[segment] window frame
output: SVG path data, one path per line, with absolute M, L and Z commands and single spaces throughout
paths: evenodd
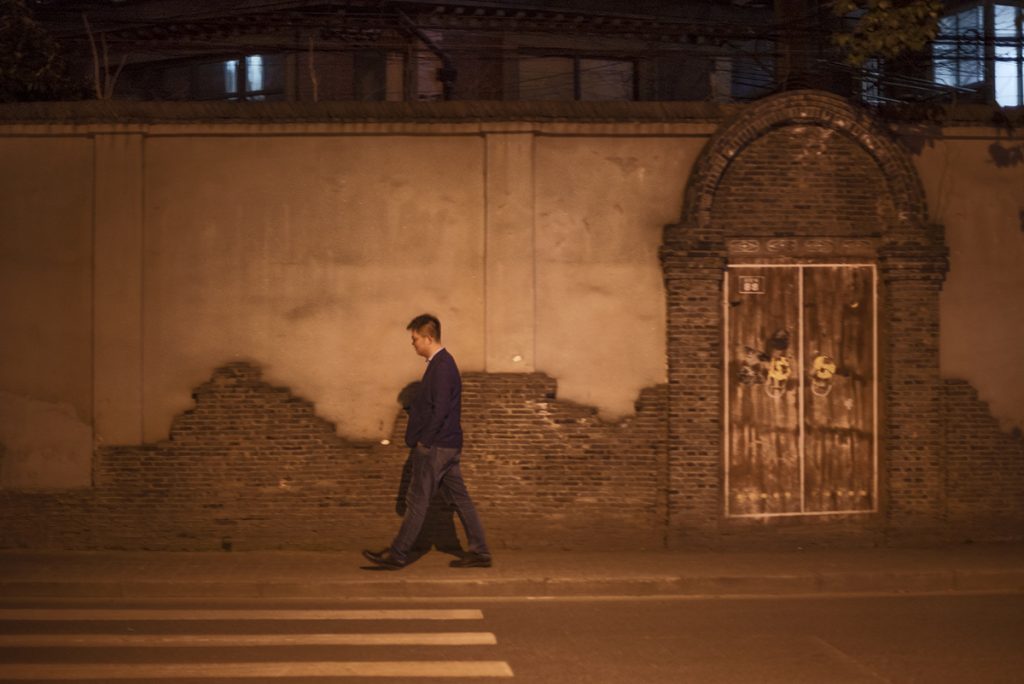
M 993 45 L 993 98 L 998 104 L 999 86 L 998 66 L 1001 61 L 1005 61 L 1015 65 L 1016 104 L 1000 104 L 1011 107 L 1024 107 L 1024 2 L 1011 2 L 1007 1 L 993 3 L 992 41 Z M 1004 7 L 1016 10 L 1016 16 L 1010 19 L 1015 35 L 1004 37 L 999 34 L 999 27 L 996 23 L 996 7 Z M 999 51 L 1002 46 L 999 40 L 1008 40 L 1005 46 L 1016 53 L 1008 58 L 1000 56 Z
M 611 55 L 604 53 L 585 53 L 542 50 L 526 50 L 518 51 L 517 59 L 562 59 L 570 61 L 571 65 L 572 87 L 572 101 L 603 101 L 595 99 L 584 98 L 581 63 L 586 60 L 615 62 L 623 64 L 628 64 L 631 70 L 631 78 L 629 99 L 623 100 L 603 100 L 607 101 L 640 101 L 639 66 L 639 59 L 631 56 Z M 516 85 L 517 99 L 523 100 L 521 72 L 518 74 Z M 562 98 L 549 98 L 549 101 L 558 101 Z
M 1024 107 L 1024 0 L 975 0 L 952 5 L 940 19 L 940 31 L 938 39 L 933 43 L 931 81 L 937 85 L 955 90 L 977 90 L 983 92 L 990 103 L 1006 107 Z M 1000 101 L 997 79 L 997 63 L 1005 61 L 1015 64 L 1014 74 L 1016 97 L 1016 102 Z M 942 32 L 941 25 L 944 21 L 961 16 L 972 11 L 977 12 L 980 25 L 977 37 L 966 37 L 967 32 L 956 27 L 953 35 Z M 997 8 L 1009 7 L 1017 12 L 1011 23 L 1016 34 L 1008 37 L 997 35 L 996 18 Z M 976 65 L 973 70 L 979 73 L 980 79 L 970 80 L 962 76 L 964 63 L 972 63 Z M 966 57 L 961 54 L 963 44 L 973 45 L 972 55 Z M 951 53 L 944 57 L 936 46 L 946 46 Z M 1001 54 L 1004 47 L 1015 53 L 1007 57 Z M 940 72 L 951 67 L 952 77 Z
M 269 88 L 263 87 L 256 89 L 249 89 L 249 73 L 251 69 L 250 60 L 258 57 L 261 61 L 261 74 L 265 69 L 264 59 L 269 56 L 279 57 L 283 60 L 286 56 L 279 53 L 253 53 L 223 60 L 219 62 L 226 75 L 229 64 L 234 63 L 235 91 L 228 91 L 226 82 L 224 96 L 218 99 L 230 101 L 268 101 L 275 96 L 280 96 L 280 99 L 287 99 L 286 79 L 282 79 L 281 88 Z M 281 69 L 286 71 L 287 65 L 282 63 Z M 266 80 L 265 76 L 260 76 L 265 86 Z

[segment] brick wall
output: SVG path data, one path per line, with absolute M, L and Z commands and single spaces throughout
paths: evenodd
M 1021 539 L 1024 535 L 1024 442 L 1019 431 L 1013 434 L 1004 433 L 970 384 L 960 380 L 945 380 L 944 385 L 944 446 L 947 488 L 947 512 L 950 535 L 954 540 L 1003 539 Z
M 928 224 L 923 191 L 908 156 L 876 120 L 837 97 L 811 92 L 792 92 L 764 99 L 729 122 L 707 144 L 687 186 L 683 223 L 666 228 L 663 262 L 665 270 L 669 340 L 669 400 L 671 481 L 699 482 L 704 495 L 687 495 L 686 484 L 671 491 L 681 494 L 679 523 L 699 521 L 719 542 L 731 537 L 752 540 L 784 535 L 816 542 L 842 538 L 899 540 L 903 534 L 919 540 L 943 530 L 945 501 L 942 461 L 942 387 L 939 375 L 938 298 L 947 266 L 942 231 Z M 748 521 L 725 519 L 719 511 L 724 481 L 712 460 L 723 452 L 721 432 L 713 430 L 721 411 L 721 394 L 694 364 L 722 369 L 722 317 L 714 308 L 721 296 L 721 279 L 710 276 L 717 258 L 720 270 L 731 257 L 721 245 L 763 238 L 824 238 L 878 238 L 876 261 L 881 274 L 882 435 L 881 512 L 870 515 Z M 776 252 L 759 254 L 754 259 L 771 263 L 825 263 L 845 260 L 844 252 L 800 252 L 801 240 L 776 240 Z M 691 503 L 701 510 L 684 510 Z
M 818 125 L 794 125 L 771 130 L 749 144 L 727 168 L 715 193 L 712 211 L 713 222 L 721 225 L 726 234 L 739 236 L 792 235 L 838 235 L 854 237 L 878 232 L 881 227 L 893 224 L 895 210 L 880 168 L 866 151 L 844 133 Z
M 881 257 L 881 270 L 884 286 L 882 328 L 882 371 L 885 472 L 886 482 L 884 503 L 889 537 L 920 540 L 932 537 L 941 538 L 944 533 L 945 484 L 942 473 L 942 392 L 939 365 L 939 297 L 946 268 L 944 248 L 903 245 L 883 250 Z
M 542 374 L 466 374 L 464 383 L 464 426 L 468 439 L 465 451 L 465 471 L 484 510 L 485 522 L 494 537 L 534 547 L 573 548 L 581 545 L 598 548 L 660 547 L 663 543 L 664 513 L 663 479 L 666 433 L 663 385 L 641 392 L 635 417 L 613 426 L 599 420 L 594 409 L 555 400 L 556 382 Z
M 256 366 L 237 362 L 220 368 L 194 393 L 196 407 L 176 418 L 168 440 L 156 444 L 99 448 L 95 457 L 93 490 L 66 494 L 0 493 L 6 523 L 0 535 L 0 546 L 145 549 L 349 549 L 386 544 L 398 528 L 396 507 L 407 450 L 402 446 L 404 419 L 396 421 L 390 445 L 352 442 L 337 436 L 333 425 L 315 415 L 315 407 L 285 389 L 264 383 Z M 555 399 L 555 381 L 541 374 L 466 374 L 464 382 L 465 474 L 494 548 L 655 548 L 663 545 L 665 448 L 664 386 L 642 392 L 635 417 L 614 426 L 600 421 L 594 410 Z M 452 541 L 454 515 L 436 502 L 426 540 L 442 546 Z
M 725 263 L 723 243 L 713 234 L 703 235 L 695 230 L 685 230 L 679 226 L 668 226 L 661 254 L 665 277 L 667 308 L 669 471 L 669 546 L 714 545 L 722 510 L 722 413 L 724 404 L 722 386 L 722 325 L 721 289 Z
M 396 420 L 390 445 L 354 443 L 337 436 L 333 425 L 316 416 L 315 407 L 285 389 L 264 383 L 256 366 L 230 363 L 195 391 L 196 407 L 175 419 L 169 439 L 155 444 L 101 448 L 96 454 L 93 489 L 59 493 L 0 492 L 0 507 L 5 523 L 0 532 L 0 547 L 194 550 L 295 548 L 353 550 L 387 543 L 398 527 L 397 503 L 406 451 L 400 444 L 405 420 Z M 620 549 L 678 547 L 884 543 L 878 524 L 865 516 L 722 521 L 721 517 L 721 456 L 712 443 L 721 427 L 712 366 L 695 357 L 692 373 L 707 372 L 707 383 L 647 388 L 638 399 L 636 416 L 615 425 L 600 421 L 594 409 L 556 399 L 556 382 L 543 374 L 466 374 L 464 380 L 465 474 L 495 548 Z M 964 382 L 946 380 L 938 422 L 945 449 L 947 539 L 1019 539 L 1024 526 L 1024 441 L 1002 432 L 972 388 Z M 462 536 L 451 511 L 436 501 L 421 543 L 445 548 Z M 693 408 L 672 417 L 679 427 L 670 441 L 667 418 L 670 392 L 677 392 Z

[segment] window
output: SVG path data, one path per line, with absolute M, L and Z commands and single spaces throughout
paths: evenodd
M 933 50 L 935 81 L 940 84 L 958 87 L 970 86 L 984 82 L 984 36 L 983 7 L 975 6 L 953 15 L 941 18 L 939 24 L 940 39 L 936 41 Z
M 875 105 L 879 105 L 883 103 L 884 99 L 880 85 L 883 64 L 881 59 L 876 58 L 869 58 L 864 64 L 861 70 L 860 85 L 860 90 L 861 100 L 868 104 Z
M 519 100 L 635 100 L 635 67 L 633 61 L 612 59 L 551 56 L 523 56 L 519 63 Z
M 936 83 L 953 87 L 978 87 L 991 78 L 990 86 L 994 100 L 999 106 L 1024 106 L 1024 30 L 1021 25 L 1024 20 L 1024 7 L 1004 3 L 991 5 L 990 14 L 983 4 L 975 5 L 940 19 L 939 38 L 934 42 L 933 55 L 934 79 Z M 986 70 L 991 64 L 991 76 Z
M 776 87 L 775 75 L 776 67 L 772 54 L 774 49 L 770 43 L 763 41 L 752 41 L 739 45 L 736 54 L 732 56 L 732 79 L 731 93 L 734 100 L 751 101 L 767 95 Z
M 619 60 L 605 59 L 589 59 L 583 58 L 576 61 L 579 86 L 579 100 L 634 100 L 634 66 L 632 62 Z
M 256 101 L 284 99 L 284 55 L 250 55 L 242 58 L 197 65 L 195 69 L 194 85 L 195 97 L 199 99 L 222 99 Z
M 1024 48 L 1024 8 L 1007 5 L 995 5 L 994 10 L 994 85 L 996 102 L 1003 106 L 1024 106 L 1024 56 L 1022 52 Z

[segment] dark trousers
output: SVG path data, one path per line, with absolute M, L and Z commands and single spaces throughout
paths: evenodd
M 390 547 L 390 552 L 397 560 L 405 561 L 422 528 L 430 502 L 439 489 L 446 501 L 454 506 L 466 533 L 469 550 L 479 554 L 490 555 L 486 542 L 483 528 L 460 471 L 460 449 L 436 447 L 428 449 L 414 447 L 411 453 L 411 478 L 406 495 L 406 510 L 402 524 Z

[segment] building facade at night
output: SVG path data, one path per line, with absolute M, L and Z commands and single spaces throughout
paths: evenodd
M 1024 106 L 1024 9 L 1018 0 L 945 1 L 936 34 L 924 50 L 852 62 L 834 39 L 856 25 L 857 12 L 839 18 L 830 2 L 815 0 L 650 0 L 638 3 L 615 0 L 551 0 L 541 3 L 519 0 L 250 0 L 204 4 L 181 0 L 26 0 L 40 22 L 59 42 L 71 76 L 91 97 L 153 101 L 550 101 L 751 101 L 782 89 L 819 88 L 875 106 L 906 102 L 981 102 L 1006 107 Z M 889 37 L 899 42 L 903 31 Z
M 0 546 L 153 549 L 360 548 L 392 532 L 403 462 L 401 394 L 423 369 L 408 345 L 405 323 L 423 310 L 435 313 L 464 375 L 465 474 L 496 548 L 681 548 L 689 546 L 851 544 L 1020 539 L 1024 524 L 1024 306 L 1024 157 L 1018 112 L 981 105 L 944 106 L 896 121 L 825 90 L 802 89 L 740 102 L 621 101 L 225 102 L 118 101 L 14 104 L 0 107 L 1 326 L 0 403 Z M 451 538 L 451 512 L 434 511 L 434 542 Z

